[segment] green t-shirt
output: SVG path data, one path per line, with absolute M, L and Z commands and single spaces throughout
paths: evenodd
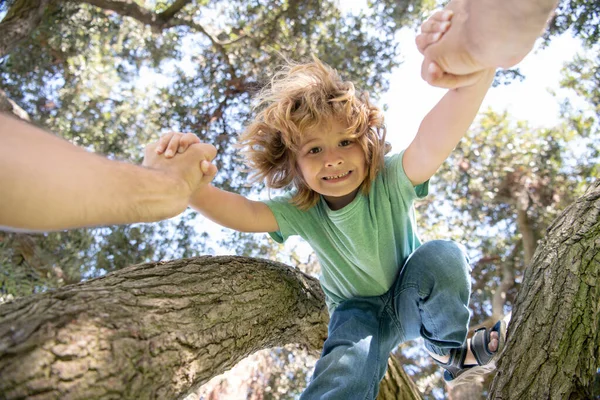
M 343 301 L 351 298 L 382 295 L 390 289 L 407 257 L 421 244 L 416 232 L 415 213 L 413 203 L 415 199 L 425 197 L 428 192 L 428 182 L 414 187 L 406 176 L 402 164 L 403 152 L 385 158 L 385 167 L 377 176 L 368 195 L 358 194 L 352 202 L 340 210 L 332 211 L 322 197 L 316 205 L 307 211 L 302 211 L 290 203 L 293 192 L 264 201 L 273 212 L 280 230 L 269 234 L 276 241 L 282 244 L 289 236 L 298 235 L 308 242 L 316 253 L 321 265 L 320 282 L 327 298 L 327 305 L 330 313 Z

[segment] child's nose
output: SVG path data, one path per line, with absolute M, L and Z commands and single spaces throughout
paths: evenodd
M 343 159 L 339 153 L 340 152 L 332 151 L 326 154 L 326 156 L 325 163 L 327 167 L 334 167 L 343 164 Z

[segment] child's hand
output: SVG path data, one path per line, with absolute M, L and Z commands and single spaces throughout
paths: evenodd
M 156 153 L 160 154 L 164 153 L 165 158 L 172 158 L 178 153 L 182 153 L 186 151 L 189 146 L 196 143 L 200 143 L 200 139 L 195 135 L 191 133 L 185 133 L 171 132 L 161 136 L 158 142 L 158 146 L 156 148 Z
M 156 155 L 160 155 L 164 153 L 164 159 L 172 159 L 176 154 L 180 154 L 193 147 L 195 153 L 204 154 L 203 158 L 200 162 L 201 179 L 190 186 L 194 191 L 202 188 L 211 182 L 217 174 L 218 170 L 212 161 L 216 155 L 216 149 L 212 145 L 201 143 L 199 138 L 195 135 L 191 133 L 170 132 L 161 136 L 157 142 L 147 145 L 145 151 L 146 153 L 143 165 L 151 167 L 162 157 L 150 156 L 150 152 Z
M 440 40 L 444 33 L 450 28 L 453 12 L 449 10 L 439 10 L 432 15 L 420 26 L 421 32 L 415 39 L 417 47 L 420 53 L 424 54 L 426 48 Z

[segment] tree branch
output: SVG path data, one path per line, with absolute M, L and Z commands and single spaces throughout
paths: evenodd
M 229 55 L 223 44 L 213 36 L 201 25 L 194 21 L 189 18 L 173 18 L 170 23 L 166 25 L 166 27 L 185 26 L 189 27 L 201 33 L 210 40 L 213 46 L 222 56 L 227 64 L 231 79 L 239 79 L 229 57 Z
M 8 11 L 5 17 L 0 23 L 0 58 L 5 56 L 21 41 L 30 36 L 40 23 L 47 8 L 55 0 L 17 0 Z
M 85 3 L 107 10 L 114 11 L 121 15 L 133 18 L 145 24 L 161 30 L 166 21 L 161 20 L 160 14 L 155 13 L 143 7 L 142 7 L 132 0 L 73 0 L 73 2 L 82 4 Z
M 27 112 L 18 105 L 12 99 L 11 100 L 1 88 L 0 91 L 0 112 L 9 112 L 26 121 L 31 121 L 29 116 Z
M 43 392 L 46 398 L 66 398 L 79 399 L 113 397 L 126 399 L 153 398 L 162 399 L 179 397 L 234 366 L 237 362 L 258 350 L 296 342 L 312 350 L 320 349 L 327 334 L 328 316 L 322 291 L 317 280 L 283 264 L 265 260 L 242 257 L 199 257 L 168 262 L 142 264 L 126 268 L 102 277 L 41 294 L 18 299 L 0 306 L 0 391 L 5 399 L 28 398 Z
M 191 0 L 176 0 L 168 9 L 161 13 L 155 13 L 145 8 L 140 6 L 132 0 L 73 0 L 79 3 L 87 3 L 103 9 L 114 11 L 123 16 L 127 16 L 135 19 L 151 27 L 158 32 L 173 27 L 182 26 L 186 26 L 202 34 L 209 39 L 214 48 L 221 54 L 228 67 L 231 78 L 237 78 L 237 76 L 228 54 L 223 44 L 210 34 L 203 26 L 189 18 L 175 18 L 175 15 Z
M 159 16 L 162 20 L 167 21 L 174 17 L 180 10 L 188 4 L 192 0 L 176 0 L 175 2 L 164 11 L 159 14 Z

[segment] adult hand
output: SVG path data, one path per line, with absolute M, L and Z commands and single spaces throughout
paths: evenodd
M 174 178 L 179 180 L 185 183 L 189 197 L 195 191 L 204 185 L 210 183 L 217 173 L 217 168 L 212 164 L 212 160 L 216 157 L 217 151 L 213 145 L 204 143 L 199 143 L 191 144 L 184 153 L 178 154 L 177 157 L 168 158 L 157 152 L 157 148 L 161 146 L 161 142 L 156 142 L 146 145 L 144 159 L 142 165 L 146 167 L 162 171 Z

